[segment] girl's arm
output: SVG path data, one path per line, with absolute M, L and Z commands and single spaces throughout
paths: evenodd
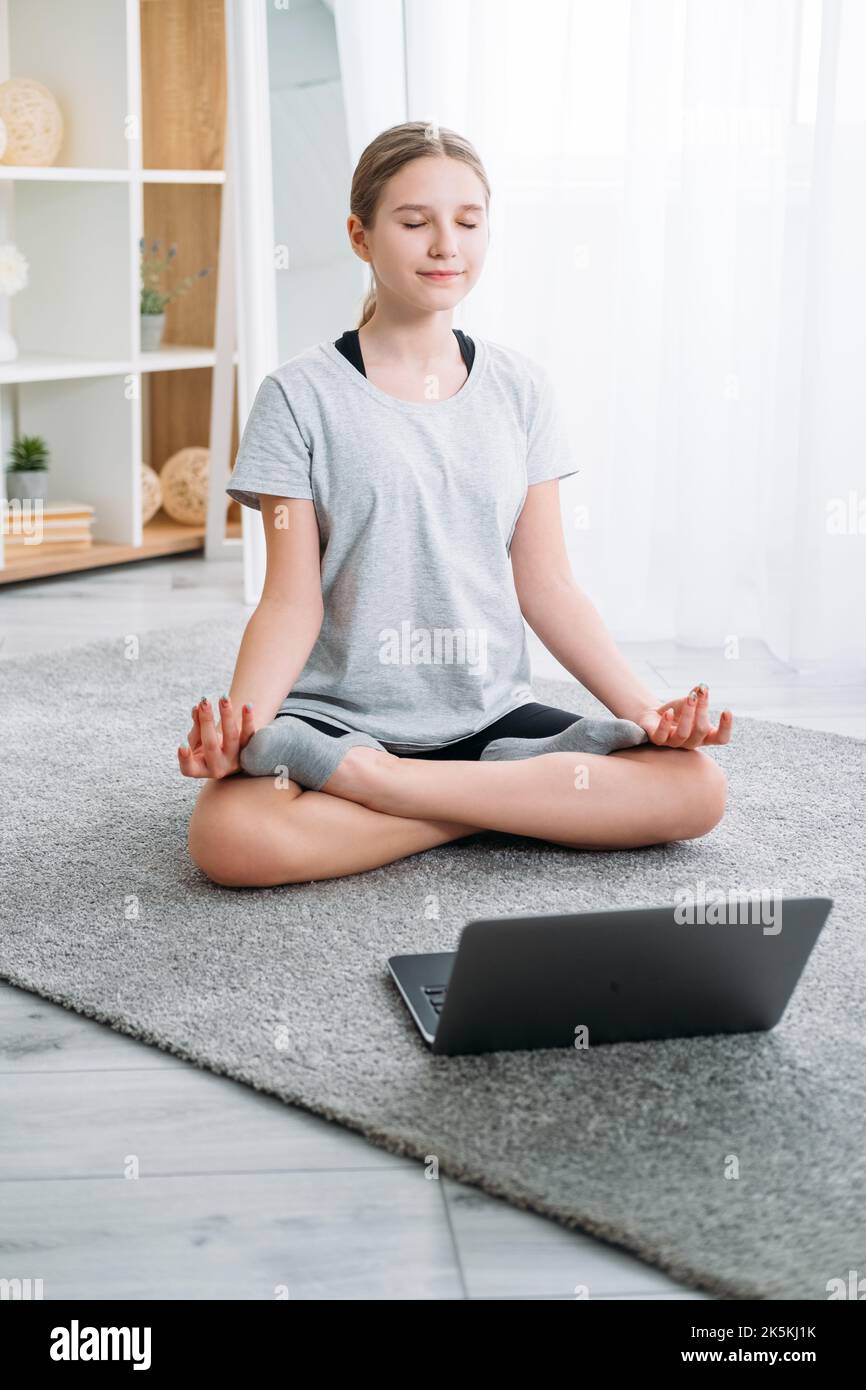
M 271 721 L 305 665 L 319 633 L 324 613 L 321 588 L 320 537 L 312 500 L 259 495 L 266 538 L 267 568 L 261 598 L 248 622 L 240 644 L 227 704 L 220 702 L 220 727 L 216 727 L 210 705 L 204 701 L 194 708 L 188 754 L 179 749 L 180 768 L 187 776 L 224 777 L 239 769 L 239 752 L 256 730 Z
M 663 703 L 638 677 L 610 635 L 590 598 L 579 588 L 571 572 L 562 531 L 558 479 L 530 486 L 512 538 L 511 559 L 519 605 L 526 621 L 557 660 L 617 717 L 630 719 L 647 729 L 651 741 L 673 745 L 728 742 L 732 723 L 730 711 L 723 712 L 718 728 L 710 725 L 706 686 L 695 700 L 677 698 Z M 670 718 L 664 713 L 668 708 L 674 712 Z
M 253 705 L 255 729 L 270 722 L 305 665 L 321 627 L 324 613 L 321 587 L 320 536 L 312 500 L 259 495 L 266 540 L 267 566 L 260 602 L 247 624 L 238 654 L 229 697 L 236 709 L 243 703 Z
M 578 586 L 572 574 L 563 538 L 558 479 L 530 486 L 512 538 L 511 557 L 517 595 L 523 617 L 556 659 L 617 717 L 635 719 L 638 712 L 657 705 L 658 699 L 637 677 L 611 637 L 592 601 Z

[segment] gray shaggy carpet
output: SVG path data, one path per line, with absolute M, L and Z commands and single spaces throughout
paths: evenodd
M 221 888 L 208 881 L 186 855 L 186 826 L 199 785 L 179 776 L 175 753 L 195 698 L 227 689 L 246 615 L 235 620 L 144 633 L 136 660 L 118 640 L 0 663 L 4 733 L 1 975 L 14 983 L 157 1046 L 359 1131 L 390 1151 L 416 1157 L 437 1154 L 442 1173 L 624 1247 L 689 1285 L 727 1298 L 826 1299 L 828 1280 L 866 1271 L 866 970 L 863 819 L 866 743 L 842 736 L 738 717 L 733 743 L 713 752 L 729 776 L 729 808 L 721 824 L 705 838 L 627 852 L 575 851 L 489 831 L 354 877 L 257 890 Z M 417 1033 L 385 969 L 390 953 L 455 949 L 463 923 L 477 916 L 664 903 L 701 881 L 725 891 L 772 885 L 791 895 L 828 894 L 836 903 L 785 1016 L 771 1033 L 475 1056 L 433 1057 Z M 586 714 L 602 708 L 576 683 L 536 680 L 537 698 Z M 740 1160 L 737 1180 L 724 1176 L 730 1155 Z M 125 916 L 132 894 L 139 900 L 138 919 Z M 59 737 L 46 738 L 46 707 Z

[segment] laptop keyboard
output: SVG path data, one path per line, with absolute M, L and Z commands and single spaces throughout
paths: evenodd
M 427 998 L 437 1015 L 441 1012 L 447 990 L 447 987 L 442 985 L 433 987 L 422 987 L 422 992 Z

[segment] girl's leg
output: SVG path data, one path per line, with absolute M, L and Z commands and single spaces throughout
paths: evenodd
M 719 765 L 705 752 L 645 745 L 602 755 L 554 752 L 515 762 L 433 761 L 397 756 L 362 747 L 350 750 L 322 791 L 398 817 L 453 818 L 489 829 L 535 837 L 572 847 L 634 847 L 702 836 L 716 825 L 724 812 L 726 777 Z
M 190 820 L 188 843 L 192 859 L 213 881 L 227 887 L 267 886 L 332 878 L 362 872 L 476 832 L 478 827 L 454 822 L 393 816 L 319 791 L 307 790 L 290 781 L 278 787 L 274 778 L 238 776 L 204 782 Z
M 726 779 L 721 767 L 701 751 L 642 746 L 602 756 L 556 753 L 512 763 L 488 763 L 397 758 L 368 749 L 351 750 L 323 791 L 302 790 L 295 782 L 279 788 L 272 778 L 235 777 L 205 782 L 190 820 L 189 849 L 194 862 L 215 882 L 228 886 L 265 886 L 338 877 L 365 871 L 486 828 L 541 838 L 573 849 L 634 847 L 701 836 L 719 822 L 724 810 Z

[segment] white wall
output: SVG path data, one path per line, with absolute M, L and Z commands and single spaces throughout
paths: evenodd
M 364 265 L 349 249 L 346 230 L 351 172 L 334 21 L 330 6 L 319 0 L 292 0 L 287 10 L 269 3 L 267 12 L 275 241 L 277 258 L 275 274 L 280 362 L 313 343 L 338 337 L 345 329 L 356 326 L 364 285 Z

